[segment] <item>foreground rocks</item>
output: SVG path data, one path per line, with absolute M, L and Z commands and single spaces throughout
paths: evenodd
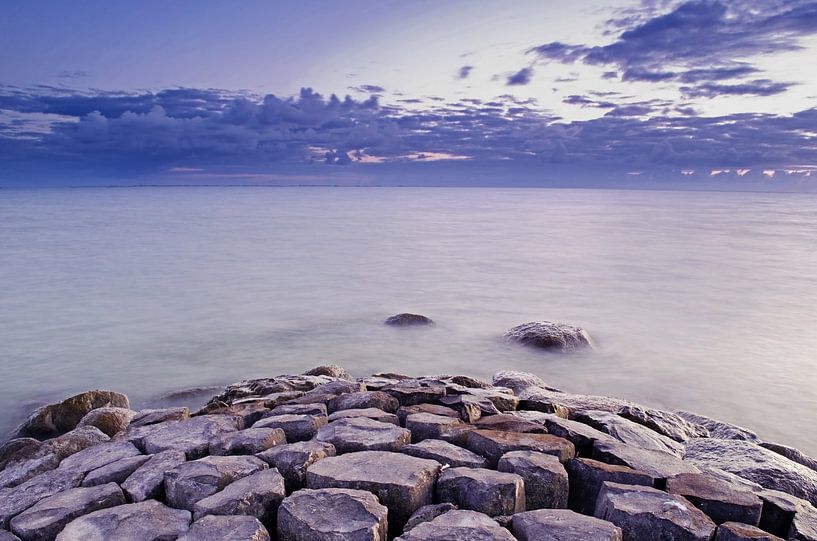
M 752 539 L 817 541 L 817 462 L 794 449 L 764 441 L 745 429 L 693 414 L 664 412 L 619 399 L 563 393 L 532 374 L 504 371 L 495 376 L 493 385 L 465 376 L 412 377 L 385 373 L 356 380 L 340 366 L 326 365 L 298 375 L 243 381 L 228 387 L 197 412 L 182 408 L 132 411 L 125 396 L 107 391 L 90 391 L 37 411 L 27 423 L 45 441 L 23 436 L 0 445 L 0 540 L 94 540 L 98 539 L 239 541 L 296 540 L 551 540 L 556 541 L 745 540 Z M 562 349 L 578 347 L 563 336 Z

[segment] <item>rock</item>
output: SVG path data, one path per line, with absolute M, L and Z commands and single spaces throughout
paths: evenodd
M 684 442 L 691 438 L 710 437 L 709 429 L 696 423 L 692 423 L 674 413 L 657 410 L 636 405 L 626 405 L 617 412 L 619 416 L 644 426 L 678 442 Z
M 525 510 L 525 486 L 521 476 L 511 473 L 499 472 L 486 469 L 457 467 L 444 470 L 438 479 L 435 492 L 437 500 L 441 502 L 450 502 L 462 509 L 477 511 L 490 516 L 511 515 Z
M 620 484 L 646 486 L 651 487 L 653 483 L 653 477 L 647 474 L 622 465 L 612 465 L 594 460 L 582 458 L 577 458 L 567 461 L 566 468 L 569 479 L 569 494 L 568 505 L 571 510 L 587 515 L 594 515 L 596 503 L 600 489 L 605 481 L 615 482 Z
M 0 489 L 0 529 L 7 529 L 12 518 L 29 508 L 41 500 L 72 488 L 78 487 L 82 481 L 83 475 L 77 472 L 57 469 L 40 474 L 13 488 L 5 489 Z
M 168 421 L 177 421 L 184 420 L 189 418 L 189 409 L 186 407 L 173 407 L 175 408 L 153 409 L 148 409 L 136 411 L 129 424 L 130 427 L 137 427 L 160 423 Z
M 94 409 L 87 413 L 79 422 L 77 426 L 93 426 L 99 429 L 108 436 L 112 436 L 121 431 L 126 429 L 136 412 L 127 408 L 115 407 L 103 407 Z
M 220 434 L 227 432 L 232 432 L 243 428 L 240 418 L 227 415 L 206 415 L 179 421 L 172 421 L 148 426 L 145 434 L 133 442 L 139 447 L 139 439 L 146 453 L 154 454 L 167 450 L 179 450 L 184 451 L 189 461 L 206 455 L 209 451 L 209 443 Z
M 339 395 L 328 402 L 327 407 L 329 412 L 333 413 L 340 410 L 355 409 L 376 408 L 391 413 L 395 413 L 400 406 L 396 398 L 382 391 L 365 391 Z
M 666 487 L 667 492 L 683 496 L 694 505 L 705 513 L 717 524 L 728 522 L 739 522 L 757 526 L 760 520 L 762 507 L 762 501 L 751 492 L 738 485 L 731 484 L 704 474 L 681 474 L 667 480 Z
M 570 415 L 570 409 L 554 400 L 548 399 L 534 399 L 526 398 L 519 401 L 519 408 L 524 411 L 529 411 L 556 415 L 567 420 Z
M 72 488 L 41 500 L 36 504 L 12 519 L 10 523 L 12 531 L 24 541 L 52 541 L 62 529 L 75 518 L 97 510 L 125 504 L 125 498 L 117 483 L 109 483 L 101 486 Z
M 330 443 L 334 446 L 338 454 L 349 453 L 357 451 L 398 451 L 411 441 L 411 434 L 408 430 L 389 424 L 363 418 L 349 418 L 339 420 L 320 428 L 316 437 L 318 441 Z
M 440 404 L 455 410 L 463 421 L 470 423 L 476 422 L 483 416 L 498 415 L 500 412 L 490 400 L 478 398 L 468 395 L 455 395 L 451 396 L 444 396 L 439 399 Z
M 304 489 L 292 494 L 281 503 L 278 514 L 278 539 L 282 541 L 387 541 L 388 519 L 388 509 L 380 503 L 375 495 L 362 490 L 335 488 L 326 488 L 315 490 Z
M 512 390 L 498 387 L 484 388 L 479 388 L 467 387 L 452 383 L 446 383 L 446 396 L 463 396 L 471 398 L 475 402 L 481 403 L 488 400 L 499 412 L 511 411 L 515 411 L 519 404 L 519 398 L 513 394 Z
M 598 497 L 595 513 L 596 517 L 611 522 L 623 530 L 623 541 L 662 541 L 670 539 L 676 541 L 710 541 L 715 531 L 716 525 L 702 512 L 682 497 L 666 493 L 653 488 L 604 482 Z
M 384 322 L 385 325 L 392 326 L 398 326 L 402 327 L 409 326 L 425 326 L 434 325 L 434 321 L 423 315 L 407 313 L 402 313 L 388 317 Z
M 797 449 L 787 446 L 770 442 L 759 442 L 759 445 L 774 452 L 779 454 L 792 461 L 802 465 L 817 472 L 817 460 L 806 455 Z
M 0 530 L 0 541 L 21 541 L 18 537 L 14 535 L 10 532 L 4 530 Z
M 503 336 L 506 341 L 513 342 L 545 349 L 563 352 L 569 352 L 593 345 L 588 333 L 579 327 L 560 323 L 545 321 L 539 322 L 531 322 L 519 325 L 507 331 Z
M 129 501 L 134 502 L 139 502 L 149 499 L 164 499 L 164 476 L 166 472 L 185 462 L 186 457 L 183 451 L 169 450 L 150 456 L 149 460 L 139 467 L 120 484 Z
M 513 390 L 515 394 L 519 395 L 524 391 L 530 388 L 534 388 L 545 389 L 558 392 L 558 390 L 548 386 L 546 382 L 534 374 L 518 371 L 500 371 L 493 376 L 492 381 L 492 385 L 501 387 L 505 387 Z
M 573 443 L 579 456 L 592 456 L 593 445 L 597 441 L 611 441 L 613 437 L 607 434 L 580 422 L 569 420 L 553 414 L 549 414 L 544 417 L 542 421 L 548 432 L 556 436 L 564 438 Z
M 715 541 L 783 541 L 783 539 L 760 529 L 754 526 L 737 522 L 727 522 L 720 525 L 716 531 Z
M 266 397 L 272 395 L 278 395 L 282 393 L 302 393 L 314 389 L 317 385 L 331 381 L 332 378 L 325 376 L 313 376 L 304 375 L 300 376 L 284 376 L 276 378 L 264 378 L 240 381 L 225 388 L 222 393 L 214 397 L 211 401 L 218 401 L 228 403 L 232 403 L 237 400 L 248 397 Z
M 278 471 L 274 469 L 265 469 L 237 480 L 229 484 L 221 491 L 197 501 L 194 505 L 194 519 L 198 519 L 206 515 L 247 515 L 252 516 L 265 523 L 271 523 L 274 519 L 276 510 L 286 494 L 284 480 Z
M 26 460 L 33 457 L 37 452 L 42 444 L 39 440 L 32 438 L 25 437 L 23 438 L 13 438 L 0 445 L 0 470 L 2 470 L 10 463 L 17 461 Z
M 425 403 L 433 403 L 446 395 L 446 385 L 434 381 L 418 380 L 404 380 L 396 384 L 383 388 L 382 391 L 387 393 L 396 398 L 401 406 L 410 406 Z
M 111 440 L 108 436 L 95 427 L 86 426 L 77 428 L 55 438 L 43 442 L 38 451 L 38 454 L 43 455 L 53 453 L 61 459 L 63 459 L 87 448 Z
M 428 413 L 415 413 L 406 417 L 405 426 L 411 433 L 411 441 L 416 443 L 426 439 L 451 439 L 453 434 L 457 432 L 462 426 L 462 422 L 458 419 L 446 416 L 435 415 Z
M 477 512 L 466 510 L 453 510 L 445 513 L 428 522 L 421 523 L 399 537 L 394 541 L 516 541 L 509 531 L 487 516 Z
M 498 462 L 498 471 L 517 474 L 523 479 L 525 488 L 525 510 L 566 508 L 568 504 L 569 484 L 568 475 L 564 467 L 557 457 L 533 451 L 513 451 L 503 455 Z
M 0 489 L 16 486 L 40 474 L 57 468 L 60 462 L 60 458 L 56 455 L 52 453 L 9 464 L 4 470 L 0 471 Z
M 426 413 L 455 418 L 459 418 L 459 413 L 453 409 L 445 406 L 434 404 L 418 404 L 414 405 L 401 407 L 397 410 L 396 414 L 400 422 L 400 425 L 405 426 L 405 422 L 408 416 L 415 413 Z
M 307 403 L 305 404 L 285 404 L 277 406 L 270 411 L 266 417 L 278 415 L 287 415 L 291 414 L 298 415 L 327 416 L 328 412 L 326 404 L 322 403 Z
M 616 441 L 596 441 L 593 449 L 592 458 L 610 464 L 624 465 L 643 472 L 658 480 L 662 480 L 683 473 L 702 473 L 691 463 L 680 459 L 673 454 L 639 448 Z
M 314 368 L 304 373 L 304 375 L 311 376 L 327 376 L 349 381 L 354 381 L 354 378 L 342 367 L 336 364 L 331 364 L 327 365 L 322 365 Z
M 706 429 L 710 437 L 720 439 L 734 439 L 752 441 L 758 441 L 759 437 L 751 430 L 701 415 L 684 411 L 676 411 L 675 414 L 688 422 Z
M 427 439 L 418 443 L 402 446 L 401 452 L 415 457 L 435 460 L 441 464 L 456 467 L 486 468 L 488 464 L 485 458 L 468 450 L 442 440 L 432 439 Z
M 122 505 L 96 511 L 73 520 L 57 537 L 57 541 L 85 541 L 108 540 L 147 541 L 173 541 L 188 530 L 191 516 L 188 511 L 172 509 L 156 501 L 150 500 L 144 502 Z
M 327 417 L 323 416 L 298 414 L 283 414 L 263 418 L 256 422 L 252 427 L 254 429 L 277 429 L 283 432 L 287 442 L 293 442 L 304 441 L 312 439 L 321 427 L 327 425 Z
M 216 415 L 221 416 L 226 416 L 228 415 L 240 418 L 241 422 L 241 427 L 249 427 L 262 418 L 269 414 L 270 410 L 261 402 L 246 402 L 242 403 L 235 403 L 231 405 L 227 405 L 222 403 L 211 403 L 206 405 L 191 415 L 195 417 L 206 415 L 212 416 Z
M 279 428 L 251 428 L 234 432 L 229 432 L 217 435 L 210 444 L 209 449 L 211 455 L 246 455 L 258 453 L 287 442 L 284 431 Z
M 102 485 L 113 482 L 116 483 L 122 483 L 134 472 L 151 458 L 151 455 L 137 455 L 119 459 L 101 467 L 90 471 L 85 477 L 82 483 L 82 487 L 88 487 Z
M 60 469 L 65 470 L 76 471 L 84 474 L 97 469 L 124 458 L 139 456 L 141 453 L 132 443 L 125 441 L 123 442 L 107 442 L 89 447 L 70 456 L 62 460 L 59 466 Z
M 364 384 L 365 388 L 370 391 L 381 390 L 385 387 L 398 383 L 401 379 L 397 379 L 375 376 L 370 376 L 362 378 L 358 378 L 357 381 Z M 402 379 L 411 379 L 410 377 L 406 376 Z
M 423 506 L 413 513 L 407 522 L 403 530 L 403 534 L 421 523 L 428 522 L 449 511 L 456 510 L 457 508 L 454 504 L 446 502 L 447 503 L 434 504 Z
M 44 406 L 35 411 L 24 421 L 19 429 L 21 435 L 29 435 L 43 438 L 54 437 L 74 429 L 84 416 L 93 409 L 110 406 L 124 408 L 129 408 L 128 398 L 123 394 L 115 392 L 102 390 L 93 390 L 84 392 L 70 397 L 59 403 Z
M 389 508 L 389 524 L 393 531 L 399 531 L 413 512 L 422 506 L 432 503 L 434 485 L 441 466 L 435 461 L 417 458 L 402 454 L 379 451 L 364 451 L 333 457 L 326 457 L 307 468 L 307 487 L 312 488 L 345 488 L 367 490 L 378 495 L 381 502 Z
M 759 484 L 765 488 L 777 490 L 808 500 L 813 505 L 817 504 L 817 472 L 749 441 L 702 438 L 687 442 L 684 458 L 694 464 L 719 468 Z
M 470 450 L 487 458 L 493 467 L 497 464 L 501 456 L 510 451 L 531 450 L 553 455 L 558 457 L 560 461 L 564 462 L 575 456 L 575 447 L 568 441 L 549 434 L 534 434 L 487 430 L 475 430 L 468 433 L 465 446 Z
M 185 534 L 178 538 L 178 541 L 270 541 L 270 534 L 260 521 L 254 517 L 241 515 L 235 516 L 225 516 L 209 515 L 196 520 Z
M 506 431 L 510 432 L 533 433 L 546 433 L 548 432 L 544 425 L 523 419 L 517 416 L 508 414 L 499 414 L 481 418 L 473 424 L 481 429 Z
M 350 409 L 338 411 L 329 415 L 328 420 L 330 423 L 337 420 L 347 418 L 366 418 L 381 422 L 388 423 L 400 426 L 400 423 L 397 415 L 374 408 L 365 408 L 363 409 Z
M 810 507 L 810 504 L 804 500 L 779 491 L 763 489 L 754 492 L 763 502 L 762 512 L 759 527 L 763 530 L 772 533 L 781 537 L 788 537 L 795 515 L 804 508 Z
M 621 529 L 609 522 L 564 509 L 544 509 L 520 513 L 513 516 L 512 525 L 513 533 L 519 541 L 622 541 L 622 534 Z
M 277 446 L 261 453 L 256 456 L 268 463 L 271 468 L 276 468 L 284 478 L 287 492 L 292 492 L 303 487 L 306 481 L 306 471 L 309 466 L 324 458 L 336 455 L 336 450 L 332 443 L 314 441 L 301 442 Z
M 361 383 L 354 381 L 335 380 L 320 384 L 313 389 L 306 392 L 301 399 L 308 399 L 313 396 L 320 396 L 331 395 L 336 396 L 348 393 L 353 393 L 366 391 L 365 386 Z M 307 403 L 305 400 L 300 403 Z
M 624 443 L 644 449 L 666 452 L 680 457 L 683 451 L 683 446 L 677 442 L 650 429 L 615 414 L 604 411 L 592 410 L 574 412 L 571 419 L 584 423 L 605 433 Z
M 803 506 L 795 513 L 789 533 L 788 539 L 798 541 L 817 541 L 817 510 L 811 506 Z
M 229 484 L 237 480 L 267 468 L 267 464 L 258 458 L 250 456 L 209 456 L 194 461 L 182 463 L 165 473 L 164 484 L 166 498 L 169 505 L 175 508 L 193 511 L 195 503 L 223 489 Z

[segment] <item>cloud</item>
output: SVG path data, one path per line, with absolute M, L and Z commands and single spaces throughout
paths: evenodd
M 521 69 L 507 78 L 506 85 L 511 86 L 526 85 L 530 83 L 533 73 L 533 69 L 529 67 Z
M 696 86 L 681 86 L 681 92 L 688 97 L 697 97 L 712 98 L 727 95 L 744 95 L 769 96 L 782 93 L 792 86 L 792 83 L 780 83 L 765 79 L 760 79 L 749 82 L 736 84 L 703 83 Z
M 471 72 L 474 68 L 474 66 L 468 65 L 467 65 L 460 67 L 457 73 L 457 78 L 460 79 L 464 79 L 468 78 Z
M 385 88 L 381 86 L 376 85 L 364 84 L 365 85 L 351 86 L 347 89 L 362 93 L 376 94 L 385 92 Z

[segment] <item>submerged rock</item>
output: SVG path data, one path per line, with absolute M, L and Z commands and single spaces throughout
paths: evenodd
M 277 524 L 278 538 L 282 541 L 337 541 L 341 539 L 351 541 L 387 541 L 388 519 L 388 509 L 380 503 L 375 495 L 363 490 L 335 488 L 326 488 L 314 490 L 308 489 L 297 491 L 283 501 L 279 507 Z
M 425 316 L 419 314 L 405 313 L 401 313 L 388 317 L 384 322 L 385 325 L 392 326 L 421 326 L 434 325 L 434 321 Z
M 545 321 L 539 322 L 531 322 L 519 325 L 507 331 L 503 336 L 506 341 L 519 343 L 545 349 L 563 352 L 569 352 L 593 345 L 588 333 L 583 328 L 560 323 Z
M 30 435 L 42 438 L 53 437 L 74 429 L 86 414 L 95 409 L 105 407 L 129 408 L 128 398 L 123 394 L 111 391 L 101 390 L 92 390 L 75 395 L 66 399 L 61 402 L 44 406 L 35 411 L 22 424 L 19 429 L 20 435 Z

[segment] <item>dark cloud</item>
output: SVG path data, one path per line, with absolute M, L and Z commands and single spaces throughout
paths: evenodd
M 510 86 L 525 85 L 529 84 L 531 80 L 533 73 L 533 69 L 529 67 L 521 69 L 507 78 L 506 85 Z
M 457 78 L 460 79 L 464 79 L 468 78 L 471 72 L 474 68 L 474 66 L 468 65 L 467 65 L 460 67 L 457 73 Z
M 362 93 L 376 94 L 385 92 L 385 88 L 381 86 L 376 85 L 364 84 L 365 85 L 351 86 L 347 89 Z
M 743 83 L 733 84 L 705 83 L 694 86 L 681 86 L 681 92 L 688 97 L 697 97 L 712 98 L 725 95 L 744 95 L 769 96 L 785 92 L 793 84 L 789 83 L 780 83 L 765 79 L 761 79 Z

